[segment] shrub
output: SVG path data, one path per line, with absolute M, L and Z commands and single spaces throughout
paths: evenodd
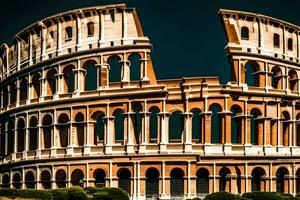
M 83 188 L 82 188 L 78 186 L 73 186 L 75 187 L 72 187 L 68 189 L 67 190 L 69 198 L 69 200 L 87 200 L 88 198 L 86 193 Z
M 51 190 L 52 189 L 48 190 L 52 195 L 53 199 L 54 200 L 69 200 L 69 197 L 67 189 L 57 189 Z
M 93 187 L 85 187 L 84 189 L 87 194 L 92 194 L 97 192 L 101 190 L 101 188 Z
M 129 200 L 129 196 L 128 196 L 127 192 L 119 188 L 100 188 L 99 191 L 93 194 L 94 200 Z
M 288 200 L 294 197 L 292 195 L 279 193 L 273 192 L 252 192 L 250 193 L 246 193 L 242 195 L 244 197 L 255 200 Z
M 246 198 L 236 195 L 226 192 L 215 192 L 217 193 L 213 193 L 208 195 L 203 199 L 206 200 L 246 200 Z
M 0 191 L 0 196 L 5 197 L 17 197 L 17 191 L 16 189 L 6 188 L 2 188 Z

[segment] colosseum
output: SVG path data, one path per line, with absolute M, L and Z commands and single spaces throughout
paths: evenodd
M 144 34 L 135 9 L 121 4 L 111 5 L 78 9 L 58 14 L 38 21 L 16 34 L 11 47 L 6 44 L 1 44 L 0 75 L 1 107 L 0 112 L 0 187 L 45 189 L 75 186 L 120 187 L 127 191 L 132 199 L 140 200 L 157 198 L 166 199 L 178 197 L 184 199 L 219 191 L 227 191 L 240 194 L 252 191 L 275 191 L 295 194 L 300 192 L 300 106 L 299 102 L 300 88 L 300 27 L 281 20 L 260 14 L 230 10 L 219 10 L 218 14 L 225 30 L 228 43 L 225 48 L 228 59 L 231 64 L 231 80 L 221 85 L 217 77 L 197 77 L 163 80 L 157 80 L 151 60 L 152 44 Z

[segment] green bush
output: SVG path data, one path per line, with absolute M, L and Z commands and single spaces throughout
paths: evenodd
M 93 194 L 94 200 L 129 200 L 129 196 L 128 196 L 127 192 L 119 188 L 100 188 L 99 191 Z
M 78 186 L 73 186 L 75 187 L 72 187 L 67 190 L 69 198 L 69 200 L 87 200 L 88 198 L 87 194 L 86 193 L 83 188 L 82 188 Z
M 68 190 L 64 188 L 60 189 L 49 189 L 48 191 L 52 194 L 53 200 L 69 200 Z
M 246 198 L 236 195 L 226 192 L 215 192 L 217 193 L 213 193 L 208 195 L 203 199 L 206 200 L 246 200 Z
M 1 188 L 0 192 L 0 196 L 5 197 L 17 197 L 17 191 L 16 189 L 6 188 Z
M 85 187 L 84 189 L 87 194 L 92 194 L 97 192 L 101 190 L 101 188 L 93 187 Z
M 255 200 L 288 200 L 293 199 L 295 200 L 293 196 L 291 194 L 287 194 L 272 192 L 253 192 L 249 193 L 246 193 L 242 195 L 244 197 Z

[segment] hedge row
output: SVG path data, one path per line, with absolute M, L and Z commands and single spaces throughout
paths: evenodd
M 300 195 L 295 197 L 290 194 L 286 194 L 274 192 L 255 192 L 245 193 L 241 196 L 225 192 L 216 192 L 218 193 L 213 193 L 206 196 L 204 200 L 300 200 Z

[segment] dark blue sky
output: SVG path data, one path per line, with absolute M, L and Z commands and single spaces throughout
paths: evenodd
M 219 76 L 222 83 L 228 82 L 230 75 L 230 69 L 229 64 L 224 52 L 224 47 L 226 44 L 225 34 L 217 14 L 218 8 L 234 9 L 253 12 L 258 12 L 262 14 L 268 15 L 300 25 L 300 13 L 299 11 L 300 1 L 294 0 L 211 0 L 150 0 L 131 0 L 127 1 L 113 0 L 0 0 L 0 6 L 1 10 L 0 15 L 0 43 L 6 42 L 11 43 L 12 37 L 23 28 L 32 23 L 42 18 L 64 11 L 76 8 L 97 5 L 103 5 L 113 3 L 120 3 L 125 2 L 128 7 L 136 7 L 145 35 L 149 37 L 153 47 L 152 58 L 158 79 L 169 78 L 176 78 L 186 76 L 197 76 L 212 75 Z

